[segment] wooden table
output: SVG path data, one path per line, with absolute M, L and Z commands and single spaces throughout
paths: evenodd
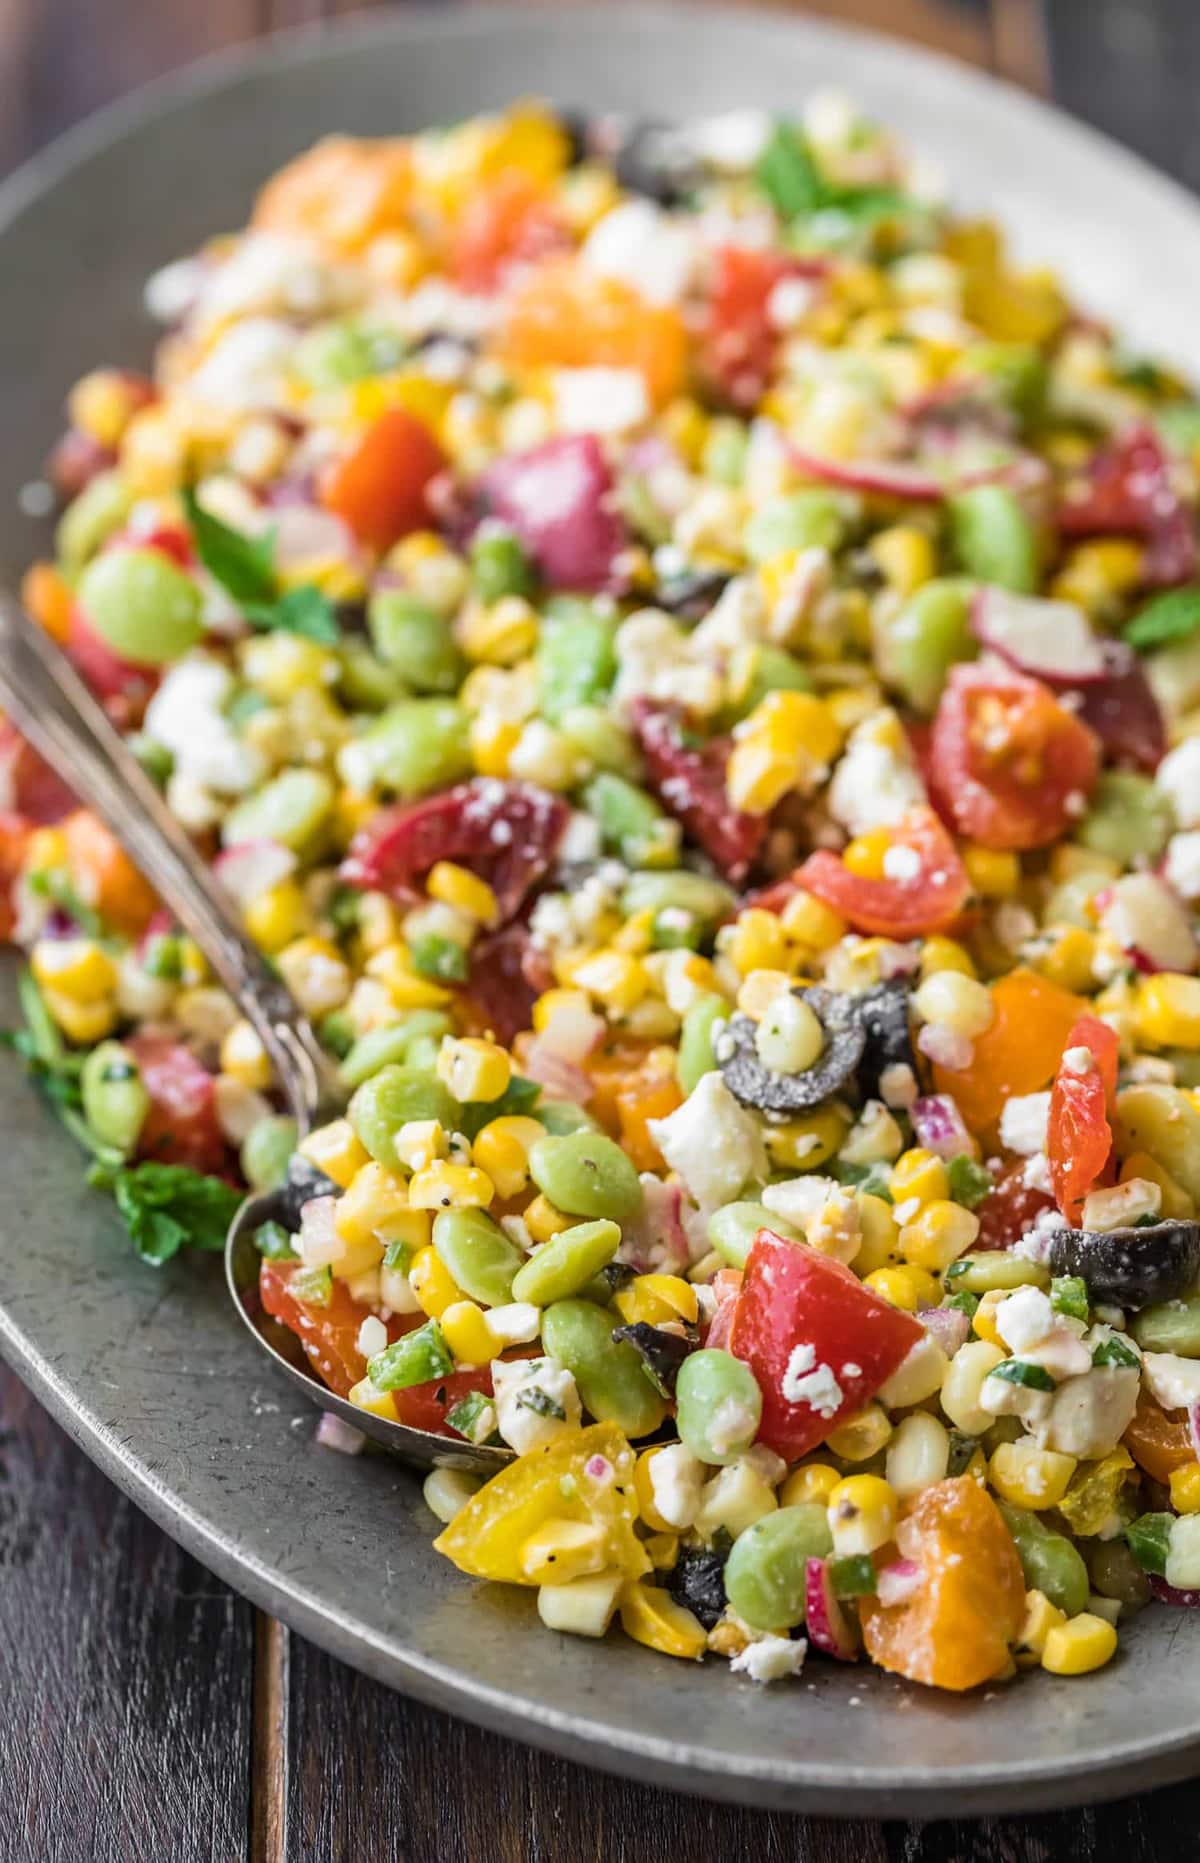
M 580 1770 L 406 1701 L 347 1669 L 255 1611 L 179 1550 L 88 1464 L 11 1374 L 0 1367 L 0 1857 L 15 1863 L 85 1863 L 85 1859 L 196 1863 L 327 1863 L 584 1863 L 585 1859 L 755 1858 L 776 1863 L 965 1863 L 975 1856 L 1015 1863 L 1134 1863 L 1195 1852 L 1200 1784 L 1092 1810 L 1006 1821 L 909 1826 L 805 1820 L 709 1805 Z M 1200 124 L 1193 93 L 1200 76 L 1200 6 L 1189 0 L 831 0 L 810 9 L 888 28 L 994 69 L 1057 97 L 1200 188 Z M 8 0 L 0 9 L 0 168 L 7 167 L 108 98 L 214 47 L 349 9 L 337 0 Z

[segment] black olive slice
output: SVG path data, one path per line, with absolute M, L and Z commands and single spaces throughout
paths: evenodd
M 731 572 L 718 569 L 689 569 L 675 576 L 664 578 L 657 586 L 654 596 L 655 605 L 686 620 L 699 621 L 706 615 L 721 595 L 732 578 Z
M 724 1614 L 727 1601 L 723 1574 L 725 1560 L 716 1551 L 682 1550 L 667 1578 L 667 1589 L 677 1603 L 692 1611 L 706 1630 L 711 1630 Z
M 1074 1275 L 1084 1280 L 1093 1301 L 1132 1310 L 1170 1300 L 1192 1288 L 1200 1271 L 1200 1222 L 1173 1219 L 1149 1226 L 1123 1227 L 1108 1231 L 1060 1230 L 1053 1235 L 1048 1262 L 1054 1275 Z
M 312 1199 L 340 1195 L 339 1187 L 333 1180 L 301 1154 L 296 1153 L 289 1159 L 286 1182 L 279 1189 L 280 1219 L 291 1232 L 299 1231 L 302 1206 Z
M 611 1336 L 615 1342 L 625 1341 L 631 1344 L 641 1357 L 645 1371 L 662 1396 L 669 1399 L 673 1396 L 679 1370 L 684 1360 L 695 1347 L 693 1340 L 654 1326 L 643 1320 L 615 1328 Z
M 865 1037 L 865 1045 L 857 1079 L 866 1098 L 880 1098 L 880 1077 L 888 1067 L 904 1065 L 917 1074 L 916 1060 L 912 1044 L 909 1014 L 909 987 L 906 981 L 895 979 L 880 984 L 854 1000 L 857 1016 Z
M 825 1032 L 825 1047 L 815 1063 L 802 1073 L 791 1075 L 775 1072 L 764 1065 L 756 1049 L 756 1024 L 744 1014 L 733 1014 L 715 1043 L 716 1059 L 729 1090 L 740 1103 L 781 1119 L 813 1109 L 843 1090 L 854 1078 L 867 1039 L 855 1013 L 853 1000 L 817 986 L 796 992 L 816 1014 Z

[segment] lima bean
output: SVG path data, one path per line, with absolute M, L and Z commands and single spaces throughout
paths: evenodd
M 329 777 L 319 770 L 298 767 L 285 770 L 237 805 L 226 818 L 222 831 L 223 845 L 232 846 L 246 841 L 272 840 L 296 851 L 306 851 L 317 840 L 331 813 L 334 800 L 334 787 Z
M 524 1258 L 497 1223 L 481 1209 L 457 1208 L 440 1211 L 433 1222 L 432 1245 L 458 1287 L 485 1306 L 504 1305 L 513 1299 L 514 1280 Z
M 982 582 L 995 584 L 1021 594 L 1035 594 L 1039 580 L 1038 541 L 1032 524 L 1011 488 L 998 484 L 981 484 L 967 489 L 946 501 L 954 549 L 964 571 Z
M 806 1238 L 790 1224 L 768 1210 L 760 1202 L 745 1200 L 731 1203 L 716 1211 L 709 1220 L 707 1232 L 708 1240 L 729 1266 L 739 1269 L 743 1268 L 755 1235 L 763 1227 L 788 1240 L 803 1242 Z
M 1171 832 L 1172 818 L 1169 803 L 1149 778 L 1134 771 L 1112 769 L 1101 774 L 1092 793 L 1088 810 L 1075 831 L 1075 837 L 1090 850 L 1129 865 L 1140 856 L 1152 861 L 1163 851 Z
M 555 1302 L 543 1312 L 541 1340 L 547 1352 L 572 1372 L 587 1411 L 598 1421 L 614 1422 L 630 1439 L 649 1434 L 660 1425 L 666 1412 L 666 1405 L 645 1374 L 640 1356 L 629 1343 L 612 1339 L 612 1315 L 587 1300 L 574 1298 Z
M 781 1508 L 760 1518 L 737 1538 L 724 1568 L 725 1591 L 731 1606 L 752 1628 L 780 1634 L 803 1622 L 805 1609 L 807 1559 L 827 1556 L 832 1551 L 832 1538 L 825 1509 L 816 1503 L 803 1503 Z
M 379 787 L 406 800 L 455 783 L 473 772 L 465 711 L 453 699 L 438 697 L 409 700 L 390 707 L 364 732 L 343 745 L 338 756 L 339 773 L 348 785 L 363 795 Z
M 1118 1128 L 1116 1136 L 1121 1157 L 1135 1151 L 1146 1151 L 1195 1201 L 1200 1202 L 1200 1115 L 1187 1095 L 1178 1088 L 1159 1083 L 1139 1083 L 1122 1089 L 1117 1098 Z
M 1130 1317 L 1130 1332 L 1142 1350 L 1173 1353 L 1188 1358 L 1200 1358 L 1200 1293 L 1193 1293 L 1145 1309 Z
M 80 1081 L 84 1119 L 99 1139 L 123 1152 L 130 1150 L 136 1141 L 150 1105 L 150 1096 L 141 1078 L 134 1054 L 119 1041 L 105 1041 L 91 1051 L 83 1065 Z
M 912 594 L 890 619 L 882 606 L 875 628 L 875 650 L 883 682 L 896 690 L 919 713 L 928 716 L 936 709 L 951 665 L 974 658 L 978 649 L 970 625 L 972 585 L 961 579 L 934 579 Z
M 1027 1588 L 1040 1590 L 1055 1605 L 1071 1617 L 1086 1609 L 1090 1587 L 1087 1569 L 1081 1556 L 1069 1539 L 1049 1529 L 1033 1514 L 1004 1502 L 997 1502 L 1018 1551 Z
M 341 1063 L 341 1077 L 346 1086 L 355 1088 L 386 1065 L 407 1063 L 412 1044 L 421 1038 L 432 1038 L 437 1044 L 450 1028 L 450 1019 L 438 1010 L 418 1009 L 405 1013 L 396 1023 L 369 1030 L 356 1039 Z
M 277 1115 L 259 1121 L 247 1135 L 240 1152 L 240 1163 L 243 1174 L 252 1188 L 258 1192 L 272 1189 L 286 1180 L 289 1159 L 295 1151 L 298 1136 L 296 1120 L 288 1115 Z
M 591 1280 L 614 1256 L 621 1240 L 621 1231 L 615 1222 L 599 1220 L 568 1227 L 549 1240 L 521 1265 L 512 1282 L 511 1295 L 513 1299 L 543 1306 L 581 1292 Z
M 731 1012 L 729 1002 L 715 992 L 695 998 L 684 1014 L 676 1060 L 676 1078 L 685 1095 L 690 1094 L 702 1078 L 717 1066 L 713 1045 L 714 1029 L 717 1024 L 728 1019 Z
M 94 557 L 81 574 L 77 589 L 79 603 L 89 625 L 122 657 L 141 665 L 165 665 L 181 658 L 203 635 L 201 595 L 196 582 L 162 551 L 147 548 L 118 548 Z
M 405 1170 L 394 1145 L 401 1126 L 413 1121 L 438 1120 L 448 1131 L 454 1128 L 459 1110 L 443 1083 L 432 1072 L 395 1064 L 386 1066 L 366 1080 L 353 1095 L 348 1108 L 349 1123 L 372 1158 L 392 1171 Z
M 533 1144 L 529 1157 L 530 1172 L 536 1185 L 555 1207 L 569 1214 L 596 1218 L 605 1217 L 619 1223 L 634 1216 L 642 1205 L 643 1190 L 632 1162 L 615 1142 L 602 1133 L 581 1131 L 561 1136 L 548 1135 Z
M 753 1373 L 745 1363 L 720 1348 L 706 1348 L 689 1355 L 680 1367 L 676 1387 L 676 1424 L 681 1440 L 701 1461 L 723 1466 L 737 1459 L 754 1441 L 762 1415 L 762 1393 Z

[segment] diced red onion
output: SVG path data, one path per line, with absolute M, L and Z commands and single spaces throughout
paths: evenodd
M 918 1320 L 935 1339 L 950 1358 L 965 1344 L 970 1328 L 970 1321 L 967 1314 L 955 1308 L 938 1306 L 920 1309 L 917 1314 Z
M 935 1094 L 919 1097 L 911 1106 L 910 1115 L 914 1131 L 920 1145 L 947 1161 L 972 1150 L 972 1140 L 955 1101 L 950 1095 Z
M 537 1038 L 529 1045 L 522 1063 L 523 1073 L 546 1089 L 553 1097 L 567 1099 L 583 1105 L 591 1095 L 591 1083 L 587 1075 L 546 1044 L 545 1039 Z
M 323 1411 L 317 1426 L 316 1441 L 320 1446 L 351 1456 L 361 1453 L 366 1441 L 365 1435 L 345 1421 L 342 1417 L 330 1411 Z
M 295 854 L 280 843 L 267 839 L 258 839 L 235 844 L 222 851 L 214 863 L 214 871 L 226 892 L 243 908 L 264 892 L 279 884 L 293 872 L 297 864 Z

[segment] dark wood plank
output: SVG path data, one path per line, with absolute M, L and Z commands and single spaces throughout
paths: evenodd
M 1195 106 L 1200 76 L 1200 9 L 1194 0 L 1053 0 L 1047 15 L 1054 95 L 1064 106 L 1109 132 L 1194 188 L 1200 188 L 1200 117 Z
M 0 1802 L 0 1853 L 8 1863 L 142 1863 L 232 1862 L 245 1855 L 249 1817 L 253 1612 L 152 1525 L 80 1454 L 8 1370 L 0 1365 Z

